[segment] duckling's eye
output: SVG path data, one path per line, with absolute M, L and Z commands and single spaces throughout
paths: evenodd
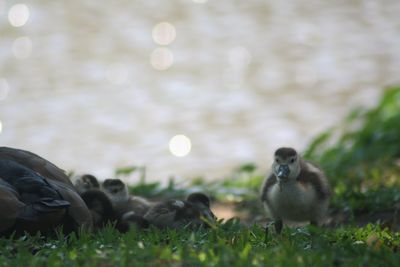
M 295 162 L 295 158 L 292 158 L 290 161 L 290 163 L 294 163 Z
M 280 160 L 277 158 L 275 159 L 276 163 L 280 164 Z

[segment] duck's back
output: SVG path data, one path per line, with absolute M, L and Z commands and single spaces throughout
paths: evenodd
M 45 177 L 51 177 L 52 180 L 56 180 L 66 184 L 72 187 L 74 186 L 63 170 L 59 168 L 55 165 L 47 160 L 31 152 L 19 149 L 12 148 L 8 147 L 0 147 L 0 159 L 5 160 L 9 160 L 14 161 L 40 174 Z
M 35 203 L 41 199 L 62 200 L 61 196 L 42 176 L 26 167 L 14 161 L 0 159 L 0 176 L 2 180 L 10 185 L 20 196 L 21 201 L 25 203 Z

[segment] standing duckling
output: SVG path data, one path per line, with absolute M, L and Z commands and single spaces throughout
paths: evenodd
M 261 199 L 267 212 L 275 221 L 275 228 L 277 233 L 281 233 L 283 221 L 305 222 L 308 221 L 312 224 L 318 225 L 324 218 L 328 209 L 329 199 L 331 192 L 329 184 L 325 175 L 322 170 L 309 162 L 303 160 L 293 148 L 282 147 L 276 150 L 274 156 L 271 173 L 264 182 L 261 193 Z

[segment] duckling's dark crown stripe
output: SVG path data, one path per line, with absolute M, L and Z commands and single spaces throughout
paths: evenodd
M 275 152 L 275 156 L 279 156 L 283 158 L 287 158 L 292 157 L 297 155 L 297 152 L 293 148 L 284 147 L 277 149 Z
M 124 184 L 120 179 L 106 179 L 103 183 L 104 186 L 122 186 L 123 188 Z

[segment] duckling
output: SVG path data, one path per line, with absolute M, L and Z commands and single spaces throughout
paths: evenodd
M 298 154 L 294 148 L 282 147 L 275 151 L 271 172 L 263 184 L 261 192 L 261 200 L 266 210 L 275 221 L 275 228 L 277 233 L 281 232 L 283 223 L 281 222 L 285 220 L 300 222 L 308 221 L 313 224 L 317 225 L 322 222 L 327 212 L 331 190 L 327 179 L 323 171 L 311 163 L 304 160 Z
M 210 198 L 206 195 L 203 193 L 199 192 L 195 192 L 188 195 L 186 201 L 193 204 L 200 213 L 203 218 L 204 219 L 210 222 L 215 222 L 217 218 L 216 217 L 211 210 L 210 203 Z
M 90 211 L 93 221 L 93 226 L 98 229 L 102 228 L 108 223 L 118 223 L 118 217 L 116 212 L 111 201 L 107 195 L 102 191 L 98 189 L 90 189 L 83 192 L 81 196 Z
M 93 175 L 89 174 L 83 174 L 85 175 L 78 176 L 74 183 L 75 187 L 80 194 L 81 194 L 88 190 L 93 189 L 100 189 L 100 185 L 97 178 Z
M 145 219 L 143 215 L 139 215 L 137 214 L 133 211 L 129 211 L 122 215 L 122 216 L 119 221 L 119 231 L 123 232 L 127 232 L 130 228 L 133 225 L 139 228 L 140 229 L 148 228 L 150 226 L 150 222 L 146 219 Z
M 137 196 L 131 196 L 129 193 L 128 188 L 124 182 L 119 179 L 105 179 L 102 186 L 104 192 L 105 192 L 112 202 L 115 210 L 120 218 L 127 212 L 133 212 L 137 215 L 142 216 L 145 214 L 152 204 L 145 199 Z
M 181 228 L 188 225 L 193 226 L 208 225 L 217 219 L 210 209 L 210 200 L 204 193 L 194 193 L 189 195 L 185 201 L 173 199 L 161 202 L 156 204 L 143 216 L 148 221 L 150 225 L 153 225 L 159 228 Z
M 44 234 L 52 232 L 56 227 L 61 226 L 66 233 L 77 230 L 80 227 L 90 227 L 92 222 L 89 210 L 79 195 L 71 182 L 65 172 L 50 162 L 39 156 L 30 152 L 18 149 L 0 146 L 0 235 L 8 235 L 14 232 L 21 234 L 26 231 L 33 234 L 39 231 Z

